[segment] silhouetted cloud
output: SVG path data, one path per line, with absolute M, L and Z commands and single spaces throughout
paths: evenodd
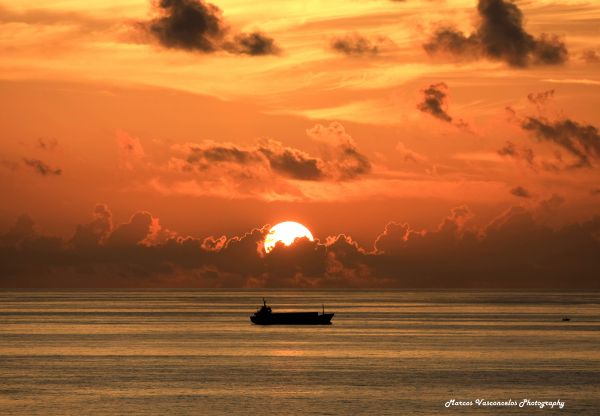
M 510 141 L 506 141 L 503 147 L 498 150 L 498 154 L 502 156 L 506 156 L 511 157 L 515 159 L 525 161 L 530 167 L 535 168 L 535 162 L 534 164 L 535 154 L 532 148 L 524 147 L 518 148 L 514 143 Z
M 498 150 L 498 154 L 502 156 L 509 157 L 518 162 L 523 163 L 529 168 L 536 172 L 541 170 L 543 171 L 557 173 L 565 169 L 565 163 L 559 153 L 555 151 L 554 158 L 545 158 L 537 157 L 533 149 L 527 146 L 521 145 L 518 146 L 510 141 L 506 141 L 505 145 Z
M 322 180 L 326 175 L 325 168 L 325 162 L 320 159 L 312 157 L 297 149 L 286 147 L 275 141 L 268 141 L 257 146 L 245 148 L 231 144 L 227 145 L 206 143 L 202 145 L 190 145 L 187 162 L 202 170 L 207 169 L 209 164 L 230 163 L 241 165 L 253 165 L 293 179 L 304 180 Z
M 432 230 L 418 230 L 405 223 L 390 222 L 376 239 L 372 252 L 361 248 L 350 236 L 342 234 L 313 241 L 303 238 L 288 246 L 280 244 L 266 254 L 262 244 L 270 226 L 255 228 L 240 236 L 195 238 L 173 234 L 163 241 L 153 238 L 160 230 L 158 219 L 143 211 L 135 213 L 128 222 L 112 228 L 110 212 L 104 205 L 97 205 L 92 223 L 79 226 L 73 238 L 66 241 L 59 238 L 40 235 L 29 218 L 23 215 L 7 233 L 0 235 L 0 287 L 322 287 L 535 288 L 598 289 L 597 271 L 600 266 L 600 217 L 554 229 L 537 220 L 537 215 L 554 210 L 564 202 L 564 198 L 554 195 L 533 208 L 511 207 L 482 227 L 470 225 L 473 214 L 466 206 L 457 207 Z
M 33 221 L 28 215 L 24 214 L 18 217 L 14 225 L 10 227 L 6 234 L 5 234 L 0 237 L 0 241 L 3 246 L 18 246 L 22 241 L 26 240 L 31 239 L 36 236 L 36 233 Z
M 107 240 L 107 245 L 122 246 L 129 246 L 138 244 L 145 240 L 150 234 L 152 232 L 153 218 L 151 214 L 142 210 L 133 215 L 127 223 L 119 224 L 110 234 Z
M 97 204 L 93 213 L 94 220 L 87 224 L 82 224 L 78 225 L 70 243 L 79 248 L 94 247 L 104 243 L 112 230 L 112 214 L 105 204 Z
M 324 162 L 318 159 L 311 157 L 305 153 L 293 148 L 276 146 L 271 143 L 267 145 L 262 145 L 258 147 L 258 151 L 268 159 L 270 166 L 274 171 L 294 179 L 307 180 L 320 180 L 325 176 L 324 167 Z
M 455 56 L 467 59 L 477 59 L 481 54 L 481 46 L 480 42 L 474 34 L 467 36 L 462 32 L 458 31 L 451 27 L 439 27 L 430 38 L 423 46 L 426 52 L 432 55 L 440 53 L 448 53 Z
M 280 50 L 273 39 L 259 32 L 248 33 L 232 33 L 228 25 L 224 22 L 221 10 L 215 5 L 199 0 L 159 0 L 156 4 L 156 10 L 159 16 L 143 24 L 150 34 L 154 36 L 163 47 L 206 53 L 222 50 L 237 54 L 258 55 L 276 54 Z
M 309 181 L 338 180 L 350 180 L 369 173 L 371 169 L 371 164 L 367 157 L 360 152 L 351 138 L 344 131 L 343 127 L 338 123 L 333 123 L 328 127 L 318 125 L 308 131 L 309 136 L 323 144 L 323 155 L 317 157 L 295 148 L 290 147 L 274 140 L 264 140 L 253 146 L 241 146 L 233 144 L 228 144 L 208 142 L 188 145 L 184 163 L 176 166 L 185 171 L 194 170 L 199 173 L 208 173 L 221 166 L 227 168 L 227 174 L 246 179 L 250 177 L 261 178 L 274 175 L 297 180 Z M 242 170 L 235 169 L 238 165 Z
M 462 206 L 452 209 L 451 214 L 442 221 L 436 230 L 430 231 L 412 229 L 409 224 L 403 224 L 392 222 L 387 224 L 383 233 L 378 236 L 375 241 L 375 248 L 377 253 L 389 255 L 404 253 L 407 250 L 416 250 L 436 248 L 446 245 L 452 245 L 457 238 L 461 238 L 465 231 L 465 223 L 474 216 L 467 206 Z
M 236 34 L 233 40 L 224 44 L 224 49 L 232 53 L 257 56 L 264 55 L 276 55 L 281 51 L 280 47 L 277 45 L 274 39 L 260 32 L 254 32 L 248 34 L 244 33 Z
M 527 96 L 528 100 L 533 104 L 539 105 L 543 105 L 553 98 L 555 92 L 554 88 L 550 90 L 545 91 L 538 93 L 529 93 Z
M 446 103 L 447 95 L 447 91 L 448 87 L 445 83 L 441 82 L 442 83 L 432 84 L 427 88 L 422 91 L 423 95 L 422 100 L 416 107 L 421 111 L 430 114 L 439 119 L 448 122 L 452 122 L 452 117 L 446 112 L 447 102 Z
M 160 0 L 156 5 L 157 9 L 162 15 L 151 21 L 148 26 L 149 31 L 166 47 L 209 52 L 216 51 L 227 29 L 222 22 L 222 11 L 214 5 L 195 0 Z
M 517 186 L 517 187 L 511 189 L 510 192 L 513 195 L 517 197 L 524 198 L 528 198 L 532 197 L 528 190 L 521 186 Z
M 379 38 L 372 40 L 362 35 L 355 33 L 350 33 L 340 36 L 335 37 L 330 41 L 330 46 L 334 51 L 351 56 L 377 55 L 380 51 L 381 46 L 385 41 L 390 42 L 389 39 Z
M 55 150 L 58 146 L 58 142 L 56 138 L 52 138 L 52 137 L 49 138 L 39 137 L 37 147 L 44 150 L 51 151 Z
M 56 176 L 62 174 L 62 170 L 57 168 L 57 169 L 52 168 L 48 165 L 42 161 L 38 159 L 30 159 L 24 158 L 24 164 L 32 168 L 39 174 L 43 176 Z
M 541 117 L 525 117 L 521 122 L 521 126 L 524 130 L 532 132 L 539 140 L 551 142 L 559 146 L 568 152 L 578 160 L 570 166 L 574 168 L 587 167 L 591 167 L 591 161 L 600 158 L 600 135 L 597 128 L 591 125 L 583 125 L 569 119 L 550 121 Z
M 503 61 L 514 67 L 525 67 L 531 64 L 555 65 L 564 63 L 568 58 L 568 52 L 564 43 L 555 35 L 543 34 L 536 38 L 525 31 L 523 24 L 523 15 L 517 5 L 510 0 L 479 0 L 477 9 L 480 17 L 477 28 L 472 34 L 467 35 L 450 27 L 440 27 L 424 45 L 424 49 L 431 54 L 443 52 L 467 59 L 476 59 L 480 57 L 485 57 L 489 59 Z

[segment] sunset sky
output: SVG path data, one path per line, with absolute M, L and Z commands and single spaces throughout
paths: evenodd
M 600 4 L 590 0 L 454 0 L 266 1 L 216 0 L 212 3 L 195 0 L 69 0 L 26 1 L 0 2 L 0 260 L 0 287 L 451 287 L 600 288 Z M 316 238 L 264 253 L 261 245 L 269 226 L 288 219 L 304 224 Z

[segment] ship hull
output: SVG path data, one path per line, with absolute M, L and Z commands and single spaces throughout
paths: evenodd
M 266 316 L 262 316 L 252 315 L 250 318 L 251 322 L 258 325 L 330 325 L 334 314 L 332 313 L 320 314 L 317 312 L 304 312 L 302 313 L 273 313 Z

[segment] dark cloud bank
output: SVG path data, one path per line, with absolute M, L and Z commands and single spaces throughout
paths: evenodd
M 479 22 L 474 32 L 468 35 L 451 27 L 441 25 L 423 47 L 430 54 L 447 53 L 465 59 L 478 59 L 484 57 L 493 60 L 503 61 L 514 67 L 525 67 L 532 64 L 554 65 L 564 63 L 568 58 L 568 52 L 566 46 L 557 36 L 545 34 L 535 37 L 527 32 L 523 26 L 523 14 L 516 4 L 509 0 L 479 0 L 477 8 L 479 16 Z
M 278 245 L 269 255 L 263 252 L 262 243 L 268 227 L 256 228 L 240 236 L 196 238 L 181 236 L 160 226 L 158 219 L 143 210 L 134 214 L 128 222 L 114 227 L 110 211 L 103 205 L 97 205 L 90 223 L 79 225 L 71 238 L 65 239 L 40 235 L 29 218 L 23 215 L 0 239 L 0 287 L 317 287 L 480 288 L 538 288 L 599 289 L 600 251 L 600 216 L 558 229 L 550 228 L 536 221 L 536 210 L 550 210 L 562 201 L 558 196 L 531 210 L 520 207 L 511 208 L 483 227 L 472 227 L 468 224 L 472 214 L 466 206 L 458 207 L 433 230 L 416 230 L 403 223 L 389 223 L 370 249 L 362 248 L 348 236 L 342 235 L 312 242 L 302 238 L 289 247 Z
M 231 29 L 223 19 L 222 12 L 217 6 L 200 0 L 159 0 L 154 7 L 157 17 L 147 22 L 142 22 L 142 27 L 150 33 L 164 47 L 204 53 L 210 53 L 218 51 L 226 51 L 233 54 L 258 55 L 270 55 L 279 53 L 280 49 L 272 38 L 258 31 L 247 33 L 237 32 Z

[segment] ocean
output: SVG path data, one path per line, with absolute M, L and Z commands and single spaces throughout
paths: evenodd
M 600 293 L 455 291 L 221 290 L 0 291 L 0 415 L 443 415 L 507 415 L 600 415 Z M 250 324 L 249 317 L 261 304 L 264 296 L 274 311 L 319 310 L 334 312 L 333 325 L 313 327 L 276 326 L 264 327 Z

